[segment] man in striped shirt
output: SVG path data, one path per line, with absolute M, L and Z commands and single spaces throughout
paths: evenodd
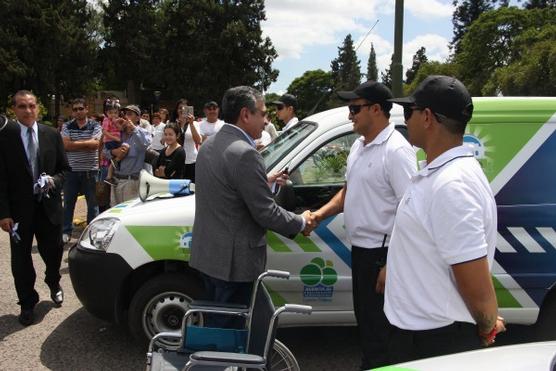
M 78 98 L 72 102 L 73 119 L 63 125 L 61 134 L 71 170 L 65 175 L 64 192 L 64 213 L 63 240 L 66 244 L 71 238 L 73 227 L 73 216 L 77 197 L 80 192 L 85 195 L 87 206 L 87 224 L 98 215 L 98 208 L 95 191 L 99 167 L 98 150 L 102 129 L 98 122 L 87 118 L 88 108 L 84 99 Z

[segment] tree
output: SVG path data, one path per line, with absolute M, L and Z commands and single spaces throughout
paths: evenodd
M 272 62 L 278 56 L 270 39 L 262 37 L 261 22 L 265 20 L 264 0 L 244 2 L 226 0 L 217 2 L 210 0 L 195 0 L 187 1 L 171 0 L 165 2 L 162 7 L 163 20 L 161 29 L 165 45 L 161 58 L 162 62 L 160 67 L 164 72 L 163 80 L 165 81 L 167 94 L 177 97 L 184 96 L 198 107 L 208 99 L 218 100 L 228 88 L 238 85 L 252 85 L 263 91 L 278 77 L 278 71 L 272 68 Z
M 492 76 L 482 89 L 483 94 L 494 94 L 501 93 L 507 96 L 556 96 L 556 25 L 551 25 L 540 28 L 531 28 L 516 38 L 514 47 L 518 50 L 518 56 L 507 66 L 496 69 Z
M 306 71 L 301 77 L 294 79 L 287 89 L 288 92 L 296 96 L 298 100 L 297 116 L 302 118 L 315 112 L 319 112 L 328 108 L 328 98 L 332 91 L 333 87 L 332 73 L 319 70 Z
M 338 47 L 338 57 L 331 62 L 331 70 L 334 87 L 335 90 L 352 90 L 360 84 L 361 80 L 360 63 L 356 55 L 351 34 L 348 34 L 345 38 L 341 47 Z
M 462 80 L 473 95 L 494 94 L 493 85 L 484 85 L 490 80 L 497 69 L 508 66 L 522 59 L 527 58 L 527 45 L 520 46 L 519 39 L 528 32 L 536 32 L 552 25 L 556 15 L 556 9 L 534 9 L 528 10 L 509 7 L 485 13 L 478 18 L 471 26 L 462 41 L 460 53 L 455 56 L 455 60 L 458 65 Z
M 556 8 L 556 0 L 528 0 L 523 6 L 527 9 L 544 8 L 548 8 L 553 7 L 551 8 Z
M 104 48 L 101 53 L 100 67 L 105 73 L 103 77 L 106 84 L 120 89 L 126 89 L 130 101 L 136 103 L 138 98 L 135 91 L 142 86 L 153 86 L 160 78 L 159 60 L 155 57 L 161 46 L 161 39 L 158 27 L 158 19 L 156 10 L 159 0 L 138 0 L 134 1 L 118 0 L 110 0 L 106 3 L 102 3 L 104 14 L 103 18 L 104 30 Z
M 382 72 L 381 73 L 381 81 L 382 83 L 390 88 L 391 88 L 392 84 L 392 71 L 391 73 L 393 60 L 393 56 L 392 54 L 391 61 L 391 62 L 388 68 L 387 68 Z
M 428 59 L 426 55 L 426 47 L 422 47 L 417 50 L 417 51 L 413 57 L 411 69 L 410 67 L 406 72 L 406 83 L 409 84 L 413 81 L 421 65 L 428 62 Z
M 373 43 L 371 43 L 371 48 L 368 61 L 367 68 L 367 72 L 366 76 L 367 80 L 371 80 L 376 81 L 378 80 L 378 72 L 376 58 L 376 54 Z
M 454 36 L 450 45 L 455 54 L 459 53 L 460 42 L 470 26 L 480 15 L 486 11 L 494 9 L 494 5 L 498 3 L 502 6 L 507 6 L 509 1 L 489 0 L 454 0 L 452 4 L 456 7 L 452 18 L 452 23 L 454 27 Z
M 410 95 L 425 78 L 430 75 L 440 75 L 453 76 L 461 80 L 459 70 L 459 66 L 455 63 L 451 62 L 445 63 L 435 61 L 426 62 L 421 64 L 414 78 L 411 83 L 404 84 L 404 96 Z
M 91 32 L 92 9 L 86 0 L 62 0 L 54 2 L 45 0 L 29 0 L 24 2 L 16 0 L 3 0 L 1 6 L 3 10 L 0 14 L 0 65 L 0 96 L 5 97 L 20 89 L 31 89 L 48 107 L 51 97 L 56 99 L 56 111 L 58 111 L 60 96 L 72 97 L 83 94 L 91 88 L 91 84 L 94 80 L 94 66 L 98 47 Z M 0 99 L 0 104 L 4 104 L 4 99 Z

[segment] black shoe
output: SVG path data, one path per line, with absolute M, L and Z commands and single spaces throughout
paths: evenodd
M 61 305 L 63 302 L 64 298 L 64 294 L 62 288 L 59 286 L 49 289 L 51 294 L 50 296 L 52 300 L 56 305 L 61 306 Z
M 21 312 L 18 318 L 18 321 L 24 326 L 28 326 L 33 324 L 34 320 L 34 313 L 33 309 L 21 309 Z

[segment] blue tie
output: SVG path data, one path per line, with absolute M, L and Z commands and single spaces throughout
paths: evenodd
M 31 168 L 34 179 L 35 183 L 39 177 L 39 173 L 37 157 L 37 147 L 35 143 L 34 136 L 34 132 L 32 127 L 27 128 L 27 135 L 28 139 L 27 148 L 29 164 Z

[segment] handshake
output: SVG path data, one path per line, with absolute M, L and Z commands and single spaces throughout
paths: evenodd
M 305 236 L 309 236 L 313 230 L 317 228 L 319 223 L 322 220 L 316 212 L 314 213 L 309 210 L 304 211 L 301 215 L 305 220 L 305 227 L 302 233 Z

